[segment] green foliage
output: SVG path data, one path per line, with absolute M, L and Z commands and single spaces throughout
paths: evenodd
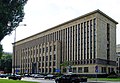
M 3 53 L 3 49 L 1 43 L 0 45 L 0 60 L 1 58 Z
M 22 22 L 24 15 L 24 7 L 28 0 L 0 0 L 0 43 L 1 41 L 5 36 L 9 34 L 18 26 L 19 26 L 19 23 Z
M 66 67 L 70 64 L 68 63 L 70 62 L 66 61 L 61 64 L 59 65 L 65 67 Z
M 12 54 L 8 53 L 3 53 L 3 54 L 0 60 L 0 71 L 4 71 L 6 73 L 11 73 L 12 71 Z

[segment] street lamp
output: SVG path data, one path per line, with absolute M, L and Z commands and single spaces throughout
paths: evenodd
M 13 50 L 13 74 L 15 74 L 15 57 L 16 53 L 15 55 L 15 49 L 16 37 L 16 27 L 15 30 L 14 37 Z M 21 24 L 18 26 L 28 26 L 25 24 Z

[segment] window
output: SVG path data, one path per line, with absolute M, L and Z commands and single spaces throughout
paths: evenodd
M 51 62 L 52 56 L 51 54 L 49 59 Z
M 40 54 L 41 52 L 41 47 L 39 50 Z
M 52 51 L 52 47 L 50 45 L 50 53 Z
M 56 46 L 54 44 L 54 52 L 56 50 Z
M 57 63 L 53 62 L 53 66 L 56 66 L 56 64 Z
M 41 67 L 41 63 L 39 63 L 39 67 Z
M 106 73 L 106 67 L 102 67 L 102 73 Z
M 54 54 L 53 60 L 56 60 L 56 55 Z
M 48 56 L 46 56 L 46 61 L 48 61 Z
M 57 69 L 53 68 L 53 72 L 57 71 L 55 70 Z
M 82 73 L 82 67 L 78 67 L 78 73 Z
M 47 62 L 46 61 L 46 66 L 48 66 Z
M 44 67 L 44 63 L 42 63 L 43 68 Z
M 41 61 L 41 57 L 39 57 L 39 61 Z
M 42 60 L 44 61 L 44 55 Z
M 43 54 L 44 52 L 44 47 L 43 49 Z
M 88 73 L 88 67 L 84 67 L 84 72 L 87 73 Z
M 38 54 L 38 49 L 36 49 L 36 54 Z
M 49 66 L 51 66 L 51 62 L 49 62 Z
M 73 68 L 73 73 L 76 73 L 76 67 Z

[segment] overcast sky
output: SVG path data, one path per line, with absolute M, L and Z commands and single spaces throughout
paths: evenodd
M 100 10 L 115 20 L 119 23 L 120 23 L 120 4 L 120 0 L 28 0 L 28 2 L 25 7 L 24 12 L 25 10 L 25 16 L 23 22 L 20 24 L 21 26 L 17 27 L 16 33 L 16 39 L 17 41 L 25 38 L 50 28 L 62 23 L 72 19 L 90 12 L 98 9 Z M 3 48 L 5 52 L 12 52 L 12 44 L 14 41 L 14 31 L 11 35 L 7 36 L 2 40 Z M 117 40 L 116 43 L 119 44 L 120 44 L 120 24 L 119 25 L 118 23 L 116 32 L 117 31 L 116 35 Z M 23 24 L 27 24 L 27 26 L 22 26 L 22 23 Z

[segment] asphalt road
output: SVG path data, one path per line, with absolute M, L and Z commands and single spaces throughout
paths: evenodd
M 55 81 L 53 80 L 47 80 L 40 78 L 34 79 L 36 78 L 24 78 L 21 80 L 27 81 L 31 81 L 43 83 L 55 83 Z M 104 81 L 89 81 L 89 79 L 87 83 L 116 83 L 120 83 L 120 82 L 116 82 Z M 80 82 L 82 83 L 86 83 L 87 82 Z
M 55 83 L 55 81 L 53 80 L 46 80 L 42 78 L 25 78 L 27 77 L 21 79 L 25 81 L 30 81 L 42 83 Z

